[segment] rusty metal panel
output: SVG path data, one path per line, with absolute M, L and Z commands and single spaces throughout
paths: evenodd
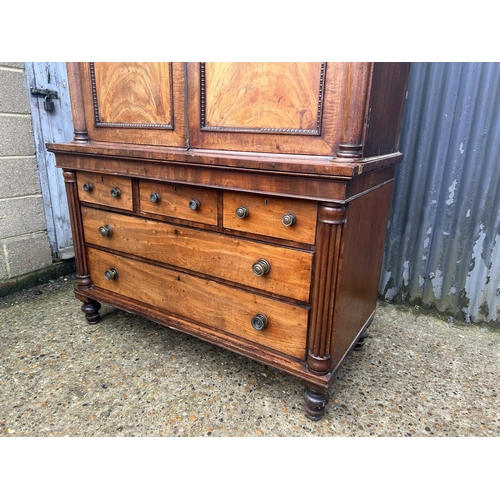
M 412 63 L 399 149 L 406 155 L 397 170 L 379 291 L 381 298 L 393 302 L 403 302 L 431 307 L 443 313 L 472 322 L 500 322 L 500 63 Z

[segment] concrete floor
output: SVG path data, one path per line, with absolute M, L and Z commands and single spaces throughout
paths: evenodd
M 73 296 L 75 277 L 71 275 L 0 299 L 0 436 L 500 436 L 499 386 L 500 374 L 500 331 L 481 325 L 469 325 L 441 319 L 410 308 L 380 303 L 364 349 L 349 355 L 331 389 L 331 398 L 324 418 L 316 423 L 305 418 L 301 382 L 293 377 L 183 334 L 175 332 L 144 319 L 103 305 L 101 322 L 94 326 L 87 325 L 78 301 Z

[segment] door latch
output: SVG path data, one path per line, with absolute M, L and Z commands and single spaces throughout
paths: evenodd
M 44 109 L 49 112 L 55 111 L 55 107 L 53 99 L 58 99 L 58 95 L 57 91 L 50 90 L 46 89 L 41 89 L 30 87 L 31 95 L 36 97 L 40 97 L 44 98 Z

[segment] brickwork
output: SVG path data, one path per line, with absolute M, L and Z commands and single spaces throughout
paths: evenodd
M 46 224 L 36 158 L 29 99 L 25 82 L 24 63 L 16 63 L 0 62 L 0 296 L 2 288 L 12 287 L 12 283 L 20 280 L 26 282 L 25 277 L 31 273 L 38 273 L 52 266 L 52 257 L 46 229 Z

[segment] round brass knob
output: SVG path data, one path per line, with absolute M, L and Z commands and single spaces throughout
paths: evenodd
M 110 190 L 110 193 L 113 198 L 118 198 L 121 194 L 121 190 L 119 188 L 115 187 Z
M 108 225 L 104 225 L 106 226 L 100 226 L 99 229 L 99 234 L 103 237 L 111 237 L 113 233 L 112 227 Z
M 159 193 L 154 192 L 156 193 L 150 193 L 150 201 L 153 203 L 159 203 L 161 198 Z
M 253 273 L 257 276 L 262 276 L 266 274 L 270 271 L 270 266 L 269 262 L 264 259 L 260 259 L 252 265 L 252 269 Z
M 282 216 L 282 222 L 284 226 L 291 226 L 295 224 L 296 222 L 296 218 L 295 214 L 291 213 L 287 213 Z
M 252 327 L 256 330 L 260 331 L 264 329 L 268 324 L 268 320 L 266 316 L 264 314 L 260 313 L 254 316 L 251 321 Z
M 89 192 L 91 192 L 93 190 L 93 186 L 92 183 L 88 182 L 86 183 L 84 183 L 83 186 L 84 191 Z
M 191 199 L 189 203 L 189 208 L 194 211 L 199 209 L 201 205 L 200 201 L 197 199 Z
M 111 268 L 111 269 L 106 270 L 104 274 L 105 274 L 105 278 L 108 280 L 116 280 L 118 277 L 118 273 L 116 269 L 115 268 Z
M 245 206 L 241 206 L 237 208 L 235 212 L 237 217 L 241 219 L 248 217 L 249 213 L 249 211 L 247 207 Z

